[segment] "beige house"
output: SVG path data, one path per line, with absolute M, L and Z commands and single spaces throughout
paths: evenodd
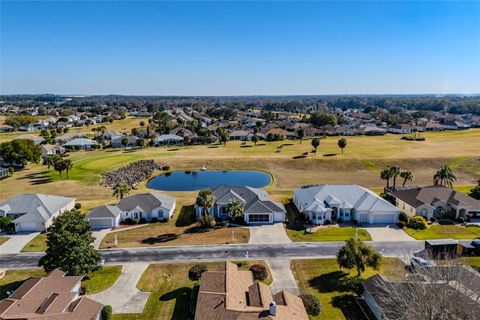
M 480 201 L 472 198 L 460 192 L 457 192 L 447 187 L 435 185 L 433 186 L 423 187 L 403 188 L 399 187 L 386 189 L 387 192 L 395 198 L 395 203 L 398 208 L 409 216 L 413 216 L 417 215 L 422 216 L 428 219 L 432 217 L 439 217 L 441 211 L 445 211 L 454 214 L 455 218 L 464 217 L 468 214 L 476 215 L 480 214 Z

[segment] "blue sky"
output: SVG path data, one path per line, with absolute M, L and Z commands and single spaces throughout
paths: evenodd
M 1 0 L 1 26 L 0 93 L 119 94 L 181 95 L 362 94 L 387 93 L 480 93 L 480 2 L 197 2 L 93 2 L 10 2 Z

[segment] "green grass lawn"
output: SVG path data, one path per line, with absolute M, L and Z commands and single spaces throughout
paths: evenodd
M 196 293 L 194 289 L 195 282 L 190 281 L 188 277 L 188 270 L 195 264 L 191 264 L 151 264 L 143 274 L 137 286 L 138 290 L 151 292 L 150 296 L 144 309 L 142 314 L 114 314 L 112 319 L 117 320 L 190 320 L 190 308 L 196 304 Z M 254 261 L 240 262 L 242 265 L 239 269 L 247 270 Z M 209 270 L 215 270 L 220 263 L 205 263 Z
M 296 230 L 286 229 L 288 235 L 292 241 L 300 242 L 321 241 L 344 241 L 350 238 L 355 237 L 355 228 L 351 227 L 333 227 L 321 228 L 314 234 L 306 234 L 304 230 Z M 364 229 L 359 228 L 358 233 L 359 239 L 367 241 L 372 240 L 370 234 Z
M 38 268 L 34 269 L 11 270 L 7 270 L 4 277 L 0 281 L 0 299 L 3 299 L 7 297 L 6 291 L 12 292 L 18 288 L 23 282 L 31 277 L 38 276 L 42 276 L 45 274 L 43 269 Z
M 10 239 L 9 237 L 1 236 L 0 237 L 0 246 L 4 243 Z
M 46 242 L 46 233 L 40 233 L 40 234 L 30 241 L 22 250 L 22 252 L 42 252 L 46 251 L 47 247 Z
M 356 275 L 355 271 L 344 270 L 339 268 L 336 259 L 317 259 L 313 260 L 292 260 L 292 270 L 302 293 L 309 293 L 315 296 L 320 300 L 322 307 L 321 313 L 317 316 L 310 316 L 311 320 L 327 319 L 331 320 L 358 319 L 363 319 L 354 299 L 354 293 L 344 284 L 348 279 Z M 379 271 L 368 269 L 362 276 L 366 279 L 378 273 L 379 273 L 393 280 L 401 280 L 405 274 L 404 264 L 399 259 L 393 258 L 384 258 L 382 265 Z
M 113 266 L 105 266 L 100 270 L 93 273 L 87 277 L 86 276 L 82 282 L 82 286 L 86 289 L 86 294 L 92 294 L 103 291 L 107 289 L 113 285 L 120 275 L 122 270 L 122 265 L 115 265 Z
M 424 230 L 405 229 L 405 232 L 414 238 L 418 240 L 439 239 L 473 239 L 480 238 L 480 227 L 464 227 L 456 225 L 433 225 L 428 228 Z

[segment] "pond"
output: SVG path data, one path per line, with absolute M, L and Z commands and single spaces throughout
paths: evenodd
M 195 191 L 209 188 L 214 189 L 223 185 L 243 185 L 258 188 L 264 187 L 270 184 L 271 178 L 269 174 L 261 171 L 238 170 L 226 171 L 207 170 L 205 171 L 176 171 L 160 175 L 153 178 L 147 182 L 147 187 L 151 189 L 167 191 Z

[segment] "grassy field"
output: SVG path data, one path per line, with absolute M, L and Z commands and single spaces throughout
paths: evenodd
M 458 178 L 457 184 L 464 190 L 475 184 L 480 175 L 480 164 L 477 151 L 480 147 L 480 129 L 473 129 L 468 131 L 425 133 L 427 140 L 423 142 L 414 142 L 402 140 L 400 135 L 388 135 L 381 137 L 347 137 L 348 145 L 343 156 L 337 146 L 337 137 L 330 137 L 322 140 L 317 155 L 310 154 L 305 158 L 298 158 L 303 152 L 311 150 L 310 141 L 290 141 L 241 145 L 239 142 L 229 142 L 226 147 L 219 145 L 147 148 L 142 150 L 103 150 L 74 152 L 69 156 L 75 164 L 68 180 L 59 178 L 57 173 L 39 165 L 31 164 L 26 169 L 16 172 L 13 177 L 1 180 L 0 201 L 22 192 L 55 194 L 77 198 L 85 212 L 96 206 L 115 202 L 111 195 L 111 190 L 100 186 L 100 173 L 139 159 L 155 159 L 165 165 L 169 165 L 174 169 L 199 169 L 206 163 L 210 169 L 258 169 L 270 172 L 274 179 L 272 184 L 266 188 L 275 200 L 282 200 L 292 196 L 291 190 L 305 184 L 328 183 L 354 183 L 380 190 L 385 182 L 379 179 L 379 170 L 388 165 L 398 165 L 402 168 L 412 170 L 415 176 L 414 184 L 425 185 L 431 184 L 433 174 L 441 165 L 448 164 L 452 165 Z M 170 195 L 194 201 L 195 193 L 165 192 Z M 143 183 L 133 193 L 146 191 L 146 183 Z M 281 153 L 275 153 L 276 148 L 283 144 Z
M 122 265 L 115 265 L 113 266 L 105 266 L 100 270 L 91 274 L 82 281 L 82 287 L 84 287 L 86 291 L 85 295 L 86 294 L 92 294 L 103 291 L 107 289 L 113 285 L 120 275 L 122 270 Z
M 292 241 L 300 242 L 323 241 L 344 241 L 350 238 L 355 237 L 356 229 L 352 227 L 336 227 L 332 226 L 330 227 L 322 228 L 318 229 L 315 233 L 311 234 L 307 233 L 303 230 L 298 230 L 286 229 L 287 234 Z M 358 237 L 362 240 L 367 241 L 372 240 L 370 234 L 364 229 L 358 228 Z
M 46 251 L 47 247 L 46 242 L 46 233 L 40 233 L 40 234 L 30 241 L 21 251 L 24 252 L 42 252 Z
M 405 232 L 414 238 L 418 240 L 439 239 L 444 239 L 448 238 L 455 239 L 473 239 L 480 238 L 480 227 L 476 226 L 466 227 L 455 225 L 434 225 L 424 230 L 405 229 Z
M 147 269 L 142 276 L 137 286 L 139 290 L 143 291 L 152 292 L 143 311 L 141 314 L 117 314 L 113 315 L 113 320 L 186 320 L 191 319 L 189 310 L 196 301 L 193 288 L 196 283 L 188 280 L 188 270 L 195 264 L 152 264 Z M 249 261 L 242 264 L 240 269 L 247 270 L 250 265 L 259 262 Z M 215 270 L 220 263 L 207 263 L 208 270 Z
M 321 313 L 317 317 L 310 316 L 311 320 L 327 319 L 331 320 L 356 319 L 362 319 L 361 312 L 358 308 L 354 300 L 354 294 L 345 283 L 349 278 L 357 274 L 353 271 L 339 269 L 338 265 L 335 259 L 317 259 L 313 260 L 292 260 L 292 270 L 302 293 L 309 293 L 315 296 L 320 300 L 322 307 Z M 361 276 L 366 279 L 375 274 L 379 273 L 393 280 L 399 280 L 403 278 L 405 274 L 404 264 L 396 258 L 384 258 L 380 271 L 369 269 Z
M 1 245 L 10 239 L 9 237 L 1 236 L 0 237 L 0 245 Z

